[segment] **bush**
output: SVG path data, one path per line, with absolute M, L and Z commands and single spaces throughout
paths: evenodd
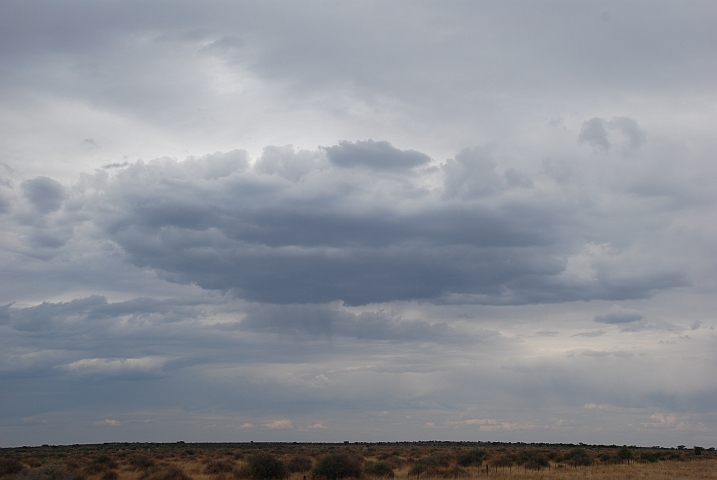
M 523 465 L 526 469 L 539 470 L 545 468 L 549 466 L 549 462 L 547 458 L 543 453 L 533 450 L 523 450 L 518 457 L 518 464 Z
M 598 457 L 602 463 L 607 464 L 616 464 L 621 463 L 621 461 L 619 457 L 605 453 L 601 453 Z
M 257 480 L 280 479 L 286 477 L 286 472 L 284 464 L 282 462 L 272 455 L 267 453 L 257 453 L 248 458 L 248 471 L 251 478 Z
M 102 475 L 101 480 L 117 480 L 118 478 L 118 474 L 116 470 L 108 470 Z
M 422 474 L 435 475 L 442 474 L 446 475 L 449 466 L 451 462 L 451 457 L 445 454 L 433 454 L 431 455 L 417 460 L 409 473 L 415 475 L 419 476 Z
M 496 459 L 492 462 L 495 467 L 505 468 L 507 467 L 511 467 L 515 462 L 515 457 L 511 455 L 505 455 L 501 457 Z
M 584 448 L 576 448 L 571 450 L 563 456 L 563 461 L 569 462 L 574 466 L 589 466 L 593 463 L 592 459 Z
M 477 449 L 468 451 L 462 452 L 458 455 L 457 460 L 458 465 L 465 467 L 473 465 L 482 465 L 483 461 L 488 455 L 485 450 Z
M 324 457 L 312 470 L 312 477 L 327 480 L 334 480 L 346 478 L 359 478 L 362 473 L 361 465 L 358 461 L 343 453 L 331 454 Z
M 233 471 L 235 467 L 235 463 L 231 461 L 221 460 L 214 460 L 207 463 L 204 470 L 204 473 L 211 474 L 216 474 L 229 472 Z
M 634 457 L 633 453 L 627 446 L 623 446 L 618 453 L 618 457 L 622 460 L 628 460 L 628 461 Z
M 143 469 L 147 469 L 153 467 L 155 464 L 154 460 L 146 455 L 137 454 L 131 456 L 127 459 L 129 464 L 133 467 L 138 470 Z
M 300 455 L 299 456 L 295 456 L 288 460 L 285 464 L 287 470 L 292 473 L 299 472 L 301 473 L 309 471 L 313 467 L 313 463 L 312 459 L 306 456 Z
M 26 471 L 26 473 L 20 477 L 24 480 L 79 480 L 79 478 L 68 470 L 67 467 L 61 464 L 50 464 L 38 469 Z
M 371 476 L 376 477 L 381 477 L 394 478 L 394 473 L 393 469 L 387 462 L 381 461 L 376 462 L 367 462 L 364 466 L 364 473 Z
M 18 473 L 22 471 L 24 467 L 17 459 L 13 458 L 4 458 L 0 460 L 0 477 L 7 475 L 13 475 Z
M 86 467 L 85 472 L 89 474 L 95 474 L 103 472 L 116 468 L 117 466 L 116 462 L 107 455 L 99 455 Z
M 654 463 L 658 461 L 658 457 L 655 453 L 650 451 L 645 451 L 647 452 L 642 452 L 640 456 L 642 461 L 645 462 Z
M 157 468 L 147 477 L 147 480 L 191 480 L 189 476 L 180 468 L 174 465 L 164 465 Z

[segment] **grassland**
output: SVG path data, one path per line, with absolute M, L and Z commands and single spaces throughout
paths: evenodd
M 317 465 L 329 455 L 340 456 L 354 462 L 364 479 L 424 480 L 486 478 L 501 479 L 717 479 L 717 454 L 714 450 L 623 447 L 612 446 L 449 442 L 360 443 L 327 444 L 273 443 L 191 444 L 180 442 L 169 444 L 133 443 L 5 448 L 0 450 L 0 480 L 260 480 L 271 478 L 273 474 L 251 468 L 256 459 L 272 457 L 281 464 L 283 478 L 290 480 L 334 480 L 320 475 Z

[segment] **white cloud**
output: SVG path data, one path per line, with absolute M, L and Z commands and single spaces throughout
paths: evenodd
M 275 429 L 289 429 L 293 428 L 293 424 L 291 420 L 287 420 L 285 419 L 283 420 L 275 420 L 275 421 L 263 424 L 266 428 Z
M 98 421 L 94 422 L 94 425 L 101 426 L 111 426 L 113 427 L 122 425 L 123 424 L 119 421 L 111 419 L 106 419 L 102 421 Z

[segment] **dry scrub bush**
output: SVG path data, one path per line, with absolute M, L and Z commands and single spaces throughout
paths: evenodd
M 303 473 L 309 471 L 313 466 L 313 462 L 311 458 L 303 455 L 297 455 L 288 460 L 285 464 L 287 470 L 292 473 Z
M 144 470 L 152 467 L 156 464 L 153 459 L 145 455 L 140 454 L 130 455 L 127 460 L 130 466 L 137 470 Z
M 268 453 L 260 452 L 249 457 L 246 464 L 235 473 L 238 478 L 250 478 L 254 480 L 258 480 L 281 479 L 286 477 L 286 470 L 284 464 L 279 459 Z
M 225 460 L 212 460 L 207 463 L 204 470 L 204 473 L 211 474 L 215 474 L 231 472 L 233 471 L 236 465 L 233 461 Z
M 0 460 L 0 477 L 8 475 L 14 475 L 21 472 L 25 467 L 17 459 L 13 458 L 4 458 Z
M 336 454 L 330 454 L 322 458 L 320 462 L 312 469 L 312 476 L 315 479 L 330 480 L 336 480 L 346 478 L 357 478 L 361 477 L 362 469 L 360 462 L 344 453 L 338 453 Z
M 393 469 L 389 463 L 382 461 L 376 462 L 366 462 L 364 465 L 364 473 L 369 476 L 376 477 L 393 478 L 395 474 Z
M 16 479 L 23 480 L 80 480 L 81 478 L 69 471 L 65 465 L 61 464 L 52 463 L 37 469 L 29 470 L 25 470 L 15 477 Z
M 484 459 L 488 457 L 488 453 L 484 450 L 480 449 L 475 449 L 467 451 L 461 452 L 457 457 L 457 464 L 463 467 L 474 466 L 481 466 Z
M 191 480 L 191 478 L 185 473 L 183 469 L 175 465 L 162 465 L 157 467 L 156 467 L 146 476 L 146 480 Z
M 108 470 L 103 473 L 101 480 L 118 480 L 118 474 L 116 470 Z

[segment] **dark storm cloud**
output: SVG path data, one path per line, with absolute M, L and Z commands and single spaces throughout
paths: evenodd
M 368 140 L 355 142 L 341 141 L 338 145 L 325 148 L 329 160 L 334 164 L 340 167 L 348 167 L 363 166 L 375 169 L 382 169 L 389 170 L 413 168 L 430 162 L 430 157 L 414 150 L 401 150 L 394 147 L 388 142 Z
M 625 324 L 639 321 L 644 317 L 639 311 L 628 309 L 624 309 L 617 307 L 613 307 L 610 311 L 605 314 L 596 316 L 593 320 L 600 323 L 613 324 Z
M 24 181 L 21 185 L 24 195 L 29 202 L 40 212 L 44 214 L 56 211 L 61 207 L 63 201 L 67 195 L 63 186 L 55 180 L 45 176 L 41 176 L 31 180 Z
M 0 321 L 18 331 L 39 332 L 58 329 L 63 330 L 68 328 L 73 329 L 72 319 L 87 321 L 99 321 L 109 319 L 116 319 L 125 316 L 136 319 L 156 317 L 161 318 L 161 322 L 177 321 L 187 318 L 193 318 L 197 316 L 197 311 L 191 307 L 197 302 L 174 300 L 165 301 L 149 298 L 137 298 L 123 302 L 109 303 L 105 297 L 96 295 L 80 299 L 75 299 L 68 302 L 44 302 L 36 306 L 21 308 L 11 308 L 12 304 L 4 306 L 0 312 Z
M 591 283 L 577 283 L 564 276 L 567 255 L 579 247 L 561 236 L 579 220 L 579 213 L 565 205 L 556 211 L 554 201 L 565 203 L 558 196 L 544 206 L 534 200 L 529 190 L 519 189 L 518 196 L 507 196 L 511 189 L 488 155 L 480 149 L 463 150 L 443 166 L 444 188 L 426 188 L 422 177 L 372 171 L 355 172 L 322 163 L 320 153 L 295 152 L 290 148 L 268 148 L 253 169 L 247 170 L 246 154 L 240 151 L 215 154 L 179 162 L 169 159 L 135 163 L 117 171 L 108 181 L 100 174 L 101 192 L 84 198 L 85 214 L 125 251 L 135 265 L 151 268 L 172 282 L 196 284 L 203 288 L 230 291 L 247 300 L 269 303 L 323 303 L 340 300 L 352 305 L 419 299 L 501 303 L 559 302 L 575 300 L 643 298 L 655 291 L 684 283 L 679 273 L 662 270 L 614 277 L 606 265 Z M 285 166 L 298 156 L 306 160 L 293 171 L 285 170 Z M 397 152 L 387 142 L 382 148 L 391 163 Z
M 250 308 L 248 313 L 241 323 L 241 328 L 259 331 L 286 334 L 302 334 L 325 338 L 338 337 L 351 337 L 364 340 L 385 340 L 397 342 L 417 342 L 462 343 L 467 341 L 475 343 L 477 337 L 459 331 L 445 323 L 431 324 L 425 321 L 407 321 L 390 312 L 366 312 L 357 314 L 333 305 L 258 305 Z

